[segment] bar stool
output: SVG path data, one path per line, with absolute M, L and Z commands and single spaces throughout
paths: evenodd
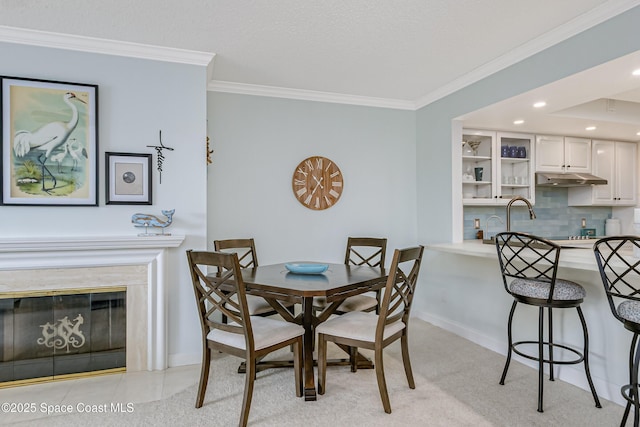
M 638 342 L 640 331 L 640 260 L 630 258 L 629 250 L 640 251 L 640 236 L 614 236 L 598 240 L 594 245 L 594 251 L 602 280 L 612 314 L 623 324 L 625 328 L 633 333 L 629 354 L 629 384 L 621 386 L 621 393 L 627 403 L 620 426 L 625 426 L 632 403 L 634 407 L 634 426 L 638 427 L 640 419 L 640 407 L 638 377 L 638 373 L 640 362 L 640 346 Z
M 538 362 L 538 412 L 543 412 L 543 389 L 544 363 L 549 364 L 549 380 L 554 381 L 554 365 L 563 365 L 584 363 L 585 373 L 597 408 L 602 408 L 591 378 L 588 360 L 588 335 L 587 326 L 580 306 L 586 294 L 583 286 L 570 281 L 557 278 L 558 263 L 560 254 L 560 246 L 552 242 L 526 233 L 504 232 L 496 235 L 495 240 L 501 272 L 505 289 L 514 299 L 508 319 L 508 349 L 507 358 L 500 382 L 503 386 L 505 380 L 513 352 L 521 356 Z M 567 346 L 553 342 L 553 323 L 552 312 L 553 308 L 576 308 L 582 326 L 584 339 L 584 348 L 582 352 Z M 513 342 L 512 323 L 515 310 L 518 303 L 538 307 L 538 340 L 534 340 Z M 576 355 L 576 359 L 566 360 L 555 360 L 553 353 L 554 348 L 564 349 Z M 536 344 L 538 348 L 537 356 L 526 354 L 517 347 L 523 344 Z M 548 318 L 548 331 L 547 342 L 544 338 L 544 308 L 547 308 Z M 545 359 L 545 347 L 548 351 Z M 513 280 L 508 284 L 508 278 Z

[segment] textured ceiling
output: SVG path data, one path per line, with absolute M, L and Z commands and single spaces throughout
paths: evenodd
M 420 99 L 537 39 L 595 12 L 634 2 L 627 0 L 323 0 L 100 0 L 66 0 L 54 2 L 47 0 L 0 0 L 0 25 L 215 53 L 213 79 L 217 81 L 408 101 Z

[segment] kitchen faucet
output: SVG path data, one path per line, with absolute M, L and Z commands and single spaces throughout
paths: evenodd
M 529 215 L 531 220 L 535 219 L 536 216 L 533 210 L 533 207 L 529 201 L 525 198 L 521 196 L 514 196 L 508 203 L 506 207 L 506 232 L 510 231 L 510 224 L 511 220 L 510 215 L 511 211 L 511 207 L 513 203 L 519 200 L 523 201 L 527 206 L 529 210 Z

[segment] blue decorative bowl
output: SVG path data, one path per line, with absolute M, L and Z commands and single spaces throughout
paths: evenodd
M 286 263 L 285 265 L 286 269 L 292 273 L 299 274 L 321 274 L 325 272 L 328 268 L 328 264 L 308 263 Z

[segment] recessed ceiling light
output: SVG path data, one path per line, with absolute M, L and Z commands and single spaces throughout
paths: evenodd
M 632 75 L 636 76 L 640 76 L 640 68 L 635 70 L 632 73 Z
M 635 134 L 639 136 L 640 136 L 640 131 Z
M 590 131 L 596 130 L 596 127 L 594 126 L 588 126 L 590 127 L 586 127 L 585 130 Z
M 537 102 L 533 104 L 533 107 L 536 108 L 541 108 L 545 106 L 546 106 L 546 102 L 542 101 L 538 102 Z
M 518 119 L 520 120 L 515 120 L 513 123 L 513 124 L 518 125 L 523 124 L 524 122 L 524 120 Z

